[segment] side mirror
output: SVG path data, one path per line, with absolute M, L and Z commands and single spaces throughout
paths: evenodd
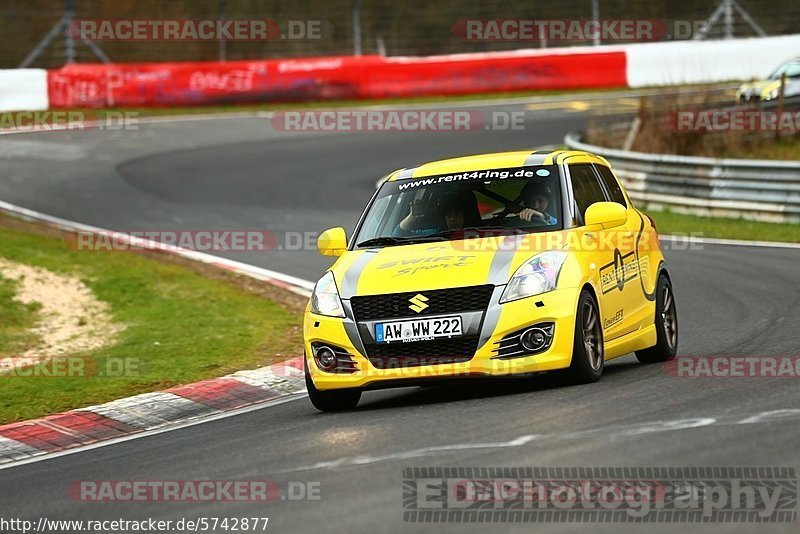
M 588 226 L 598 226 L 606 229 L 622 225 L 627 221 L 627 209 L 619 203 L 613 202 L 597 202 L 588 207 L 585 213 L 585 224 Z
M 336 227 L 327 230 L 320 234 L 317 241 L 317 246 L 320 253 L 326 256 L 341 256 L 347 250 L 347 240 L 344 228 L 340 227 Z

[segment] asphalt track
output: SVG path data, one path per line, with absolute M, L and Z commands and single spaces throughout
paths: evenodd
M 455 532 L 487 529 L 641 532 L 641 525 L 564 523 L 479 525 L 406 523 L 402 517 L 402 468 L 417 466 L 778 466 L 800 466 L 800 392 L 797 378 L 720 379 L 675 377 L 659 365 L 644 366 L 629 356 L 609 363 L 602 381 L 594 385 L 563 387 L 554 377 L 366 393 L 357 411 L 322 415 L 301 398 L 233 417 L 0 471 L 0 516 L 33 519 L 124 519 L 269 516 L 271 532 Z M 84 223 L 117 229 L 268 229 L 277 233 L 316 231 L 335 225 L 353 226 L 378 177 L 391 170 L 441 157 L 559 143 L 566 132 L 583 126 L 587 116 L 555 109 L 528 114 L 525 131 L 459 133 L 293 134 L 275 132 L 264 117 L 146 124 L 137 132 L 58 132 L 0 137 L 0 200 Z M 680 354 L 694 356 L 800 356 L 798 250 L 704 245 L 702 249 L 666 251 L 679 309 L 681 331 Z M 82 503 L 67 497 L 67 484 L 77 480 L 252 479 L 320 482 L 322 500 L 272 503 Z M 330 263 L 309 250 L 229 255 L 230 257 L 312 280 Z M 658 531 L 795 531 L 798 525 L 666 524 L 647 526 Z

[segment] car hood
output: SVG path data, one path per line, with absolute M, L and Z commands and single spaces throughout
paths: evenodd
M 561 232 L 546 233 L 436 242 L 351 251 L 342 256 L 331 269 L 333 273 L 342 298 L 347 299 L 354 296 L 429 290 L 489 284 L 503 285 L 523 262 L 540 252 L 560 247 Z

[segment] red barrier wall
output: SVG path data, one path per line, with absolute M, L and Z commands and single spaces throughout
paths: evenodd
M 142 107 L 200 105 L 257 102 L 376 98 L 463 94 L 525 90 L 626 87 L 626 54 L 621 51 L 576 53 L 544 53 L 540 51 L 454 55 L 423 58 L 384 58 L 379 56 L 314 58 L 227 62 L 118 64 L 84 64 L 72 65 L 48 72 L 48 91 L 51 108 L 78 107 Z

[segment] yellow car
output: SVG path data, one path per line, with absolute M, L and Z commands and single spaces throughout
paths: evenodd
M 678 340 L 677 313 L 670 279 L 652 219 L 635 208 L 605 159 L 587 152 L 558 150 L 497 153 L 438 161 L 392 172 L 382 182 L 357 225 L 348 245 L 344 228 L 329 229 L 317 239 L 320 253 L 339 258 L 317 283 L 304 316 L 306 382 L 311 403 L 322 412 L 355 408 L 364 389 L 430 384 L 433 380 L 488 376 L 508 376 L 562 370 L 576 383 L 599 380 L 605 361 L 634 352 L 641 362 L 660 362 L 675 358 Z

